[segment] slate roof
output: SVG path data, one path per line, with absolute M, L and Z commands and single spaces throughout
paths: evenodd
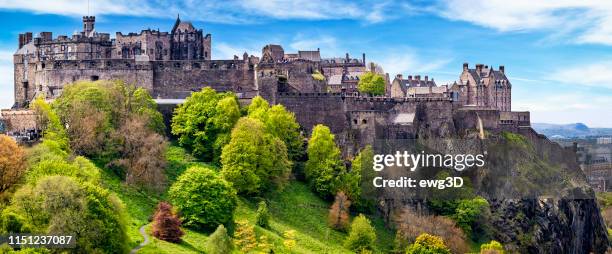
M 303 59 L 313 61 L 317 61 L 315 62 L 321 61 L 320 52 L 318 51 L 298 51 L 298 55 L 299 59 Z

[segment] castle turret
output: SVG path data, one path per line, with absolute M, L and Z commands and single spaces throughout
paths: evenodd
M 84 36 L 91 36 L 91 35 L 94 30 L 95 20 L 95 16 L 83 16 L 83 30 Z

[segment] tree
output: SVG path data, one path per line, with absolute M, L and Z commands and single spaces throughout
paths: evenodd
M 475 197 L 477 198 L 461 200 L 458 205 L 452 217 L 463 230 L 469 235 L 472 233 L 472 228 L 474 224 L 483 213 L 485 213 L 489 206 L 487 200 L 481 197 Z
M 248 252 L 256 248 L 257 248 L 257 240 L 255 235 L 254 226 L 249 224 L 247 220 L 242 220 L 237 222 L 237 226 L 236 230 L 234 234 L 234 244 L 239 248 L 242 253 L 250 253 Z
M 210 235 L 206 242 L 205 253 L 212 254 L 220 254 L 231 253 L 233 248 L 232 241 L 228 234 L 227 230 L 223 225 L 219 225 L 212 235 Z
M 63 235 L 75 235 L 76 245 L 74 251 L 81 253 L 95 253 L 128 252 L 128 239 L 126 227 L 126 216 L 121 202 L 116 196 L 105 190 L 88 182 L 78 183 L 69 177 L 56 175 L 42 178 L 33 185 L 25 185 L 16 192 L 8 209 L 24 217 L 24 223 L 32 227 L 32 232 L 38 232 L 46 234 Z
M 259 201 L 256 217 L 256 224 L 261 227 L 265 228 L 269 228 L 269 214 L 266 202 L 265 201 L 261 201 L 260 203 Z
M 469 252 L 470 248 L 466 243 L 466 237 L 461 228 L 457 227 L 456 222 L 449 218 L 442 216 L 424 215 L 420 215 L 412 210 L 411 208 L 404 208 L 395 220 L 397 227 L 395 243 L 397 251 L 405 249 L 408 244 L 414 242 L 418 236 L 424 233 L 439 236 L 446 243 L 453 253 L 464 253 Z
M 222 168 L 222 174 L 225 179 L 233 184 L 237 191 L 248 195 L 257 194 L 262 190 L 274 187 L 282 187 L 288 179 L 291 163 L 287 157 L 287 151 L 283 142 L 279 139 L 269 134 L 265 133 L 264 127 L 261 121 L 247 117 L 243 117 L 236 124 L 232 131 L 230 141 L 223 149 L 221 158 Z
M 153 236 L 161 240 L 177 243 L 181 242 L 181 238 L 184 234 L 180 227 L 181 226 L 181 222 L 177 215 L 172 211 L 172 206 L 168 203 L 163 201 L 158 203 L 157 209 L 153 220 L 154 222 L 152 226 L 153 227 L 152 232 Z
M 216 228 L 219 224 L 223 224 L 231 221 L 233 217 L 233 212 L 237 205 L 237 199 L 236 192 L 229 183 L 220 177 L 211 169 L 199 166 L 193 166 L 185 171 L 170 188 L 169 193 L 170 198 L 175 207 L 180 211 L 185 225 L 189 227 L 209 229 Z
M 30 109 L 34 110 L 36 114 L 37 120 L 37 124 L 43 131 L 43 139 L 52 141 L 57 142 L 62 150 L 66 151 L 70 151 L 69 140 L 65 128 L 62 124 L 59 117 L 51 107 L 48 103 L 47 104 L 42 96 L 38 96 L 30 105 Z
M 160 192 L 165 188 L 166 178 L 164 171 L 167 163 L 165 154 L 168 146 L 167 142 L 163 136 L 147 128 L 147 121 L 142 117 L 132 117 L 125 122 L 116 132 L 116 137 L 122 145 L 119 149 L 120 158 L 113 161 L 109 166 L 114 166 L 122 168 L 121 175 L 124 176 L 127 183 L 138 185 L 150 190 Z
M 372 96 L 380 95 L 384 95 L 385 91 L 385 80 L 382 76 L 377 74 L 373 72 L 368 72 L 360 76 L 358 87 L 358 92 L 368 94 Z
M 375 172 L 373 169 L 373 161 L 374 153 L 371 145 L 367 145 L 364 149 L 362 149 L 352 162 L 351 173 L 354 174 L 359 174 L 359 185 L 358 192 L 349 194 L 349 198 L 352 198 L 352 200 L 356 200 L 356 205 L 363 208 L 367 210 L 373 209 L 375 205 L 376 195 L 376 189 L 373 185 L 372 182 L 375 176 Z
M 5 135 L 0 134 L 0 193 L 4 192 L 19 180 L 26 170 L 25 155 L 23 148 L 19 147 L 17 143 L 11 138 Z
M 410 245 L 406 251 L 407 254 L 451 254 L 451 252 L 440 237 L 424 233 L 417 237 L 415 242 L 411 245 Z
M 373 251 L 375 248 L 376 234 L 374 229 L 371 225 L 369 220 L 362 214 L 361 214 L 355 218 L 351 224 L 349 235 L 345 241 L 345 246 L 349 249 L 356 252 Z
M 346 171 L 341 158 L 340 150 L 336 145 L 334 141 L 334 137 L 329 128 L 320 124 L 313 127 L 312 135 L 308 142 L 308 146 L 307 150 L 308 158 L 305 168 L 306 177 L 313 189 L 323 197 L 328 197 L 336 193 L 342 176 Z
M 219 137 L 230 132 L 232 128 L 240 116 L 240 111 L 238 102 L 236 96 L 232 93 L 218 93 L 213 89 L 209 87 L 205 87 L 199 92 L 194 92 L 188 97 L 184 103 L 180 105 L 175 109 L 172 121 L 172 133 L 178 137 L 179 144 L 190 149 L 194 155 L 208 161 L 216 161 L 215 156 L 223 146 L 224 142 L 218 143 Z
M 351 203 L 347 197 L 343 192 L 338 192 L 336 195 L 335 200 L 331 207 L 329 211 L 328 220 L 329 225 L 333 228 L 337 230 L 343 231 L 348 229 L 349 223 L 349 210 Z

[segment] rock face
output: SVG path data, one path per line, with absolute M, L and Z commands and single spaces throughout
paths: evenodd
M 595 199 L 524 199 L 520 200 L 511 200 L 491 201 L 492 223 L 494 230 L 494 237 L 504 243 L 508 250 L 523 253 L 604 253 L 608 247 L 607 233 L 597 205 Z
M 491 237 L 500 242 L 511 252 L 524 253 L 605 253 L 609 246 L 606 226 L 603 220 L 593 191 L 588 185 L 585 177 L 575 161 L 575 152 L 561 147 L 530 129 L 517 133 L 500 132 L 487 134 L 488 138 L 480 143 L 474 142 L 475 138 L 474 131 L 452 130 L 453 142 L 444 139 L 432 140 L 420 140 L 419 143 L 430 149 L 443 154 L 477 154 L 487 150 L 486 166 L 479 168 L 473 168 L 460 173 L 452 173 L 469 179 L 472 184 L 473 192 L 489 201 L 491 214 L 487 219 Z M 384 201 L 380 208 L 384 215 L 390 216 L 398 209 L 408 206 L 427 210 L 426 204 L 421 197 L 416 197 L 414 191 L 384 190 L 380 193 Z M 394 169 L 384 173 L 389 177 L 396 177 L 408 174 L 404 169 Z M 460 137 L 455 133 L 468 133 Z M 431 178 L 435 172 L 424 177 Z

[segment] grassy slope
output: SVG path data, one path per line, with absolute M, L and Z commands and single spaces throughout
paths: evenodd
M 304 183 L 293 181 L 281 192 L 270 195 L 267 199 L 271 216 L 271 230 L 256 227 L 257 236 L 266 235 L 276 252 L 284 252 L 283 240 L 282 236 L 285 231 L 292 229 L 296 231 L 297 246 L 292 251 L 296 253 L 351 253 L 342 247 L 346 233 L 330 230 L 326 224 L 328 208 L 330 204 L 314 195 Z M 156 194 L 146 193 L 125 185 L 112 174 L 104 173 L 103 180 L 105 186 L 116 193 L 123 201 L 130 217 L 129 230 L 132 246 L 136 246 L 143 240 L 138 231 L 139 227 L 149 223 L 148 218 L 153 212 L 158 201 L 165 199 L 165 194 Z M 151 237 L 151 242 L 137 253 L 200 253 L 204 251 L 207 234 L 186 229 L 182 244 L 175 244 L 161 241 Z M 190 165 L 201 164 L 179 147 L 171 146 L 168 152 L 169 167 L 167 171 L 170 184 Z M 377 243 L 379 251 L 386 252 L 392 245 L 394 236 L 393 232 L 385 229 L 383 221 L 379 218 L 371 218 L 377 232 L 378 239 Z M 246 219 L 253 224 L 255 220 L 256 205 L 259 200 L 250 200 L 241 197 L 235 215 L 235 221 Z

